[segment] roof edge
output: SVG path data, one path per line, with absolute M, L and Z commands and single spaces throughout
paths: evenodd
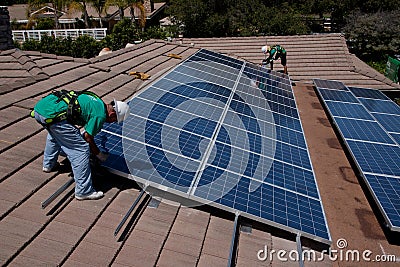
M 353 72 L 354 72 L 367 77 L 386 84 L 394 88 L 392 89 L 398 91 L 400 90 L 400 85 L 395 83 L 384 75 L 373 68 L 353 54 L 349 54 L 349 60 L 351 60 L 353 67 Z M 391 91 L 390 89 L 386 89 L 385 91 Z

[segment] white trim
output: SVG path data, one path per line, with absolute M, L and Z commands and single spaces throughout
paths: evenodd
M 84 35 L 88 35 L 92 37 L 97 40 L 101 40 L 105 38 L 106 34 L 107 28 L 94 28 L 90 29 L 75 29 L 53 30 L 18 30 L 20 31 L 14 30 L 12 31 L 13 39 L 14 41 L 23 42 L 27 40 L 36 40 L 41 41 L 42 36 L 46 35 L 53 36 L 57 38 L 65 38 L 69 36 L 73 39 L 75 39 L 80 36 Z

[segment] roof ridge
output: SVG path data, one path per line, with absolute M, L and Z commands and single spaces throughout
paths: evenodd
M 11 83 L 0 85 L 0 94 L 4 94 L 14 90 L 16 90 L 39 81 L 44 80 L 49 78 L 49 75 L 42 70 L 26 53 L 17 48 L 7 50 L 1 52 L 1 55 L 8 55 L 14 58 L 16 62 L 20 64 L 21 68 L 27 71 L 31 76 L 31 77 L 22 78 Z
M 341 36 L 340 40 L 342 45 L 344 54 L 346 58 L 346 60 L 348 63 L 349 68 L 351 69 L 355 69 L 355 67 L 353 63 L 353 62 L 350 57 L 351 55 L 351 54 L 348 48 L 344 35 L 341 35 Z
M 349 60 L 351 60 L 353 66 L 353 70 L 352 71 L 359 74 L 373 79 L 377 81 L 379 81 L 395 88 L 396 88 L 400 89 L 400 85 L 395 83 L 384 75 L 373 68 L 357 57 L 356 55 L 349 53 L 349 57 L 348 55 Z
M 347 62 L 348 62 L 349 66 L 351 72 L 354 72 L 367 77 L 374 79 L 374 80 L 382 82 L 388 85 L 393 87 L 400 88 L 400 85 L 396 84 L 375 69 L 370 66 L 360 59 L 354 54 L 350 53 L 349 49 L 346 42 L 344 35 L 341 35 L 341 41 L 343 46 L 343 50 L 345 54 Z
M 33 76 L 36 77 L 37 75 L 41 75 L 40 76 L 38 80 L 41 80 L 49 78 L 49 75 L 43 71 L 41 67 L 40 67 L 25 53 L 18 49 L 15 49 L 14 53 L 11 54 L 21 65 L 26 70 Z
M 109 59 L 122 54 L 142 48 L 142 47 L 150 45 L 156 42 L 154 39 L 149 39 L 151 40 L 148 40 L 130 47 L 126 47 L 116 50 L 112 51 L 109 53 L 99 56 L 89 59 L 89 62 L 87 63 L 93 64 L 98 63 L 105 60 Z

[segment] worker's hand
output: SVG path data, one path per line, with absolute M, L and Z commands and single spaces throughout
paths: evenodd
M 101 152 L 96 155 L 96 156 L 101 162 L 105 162 L 107 159 L 109 155 L 107 153 Z

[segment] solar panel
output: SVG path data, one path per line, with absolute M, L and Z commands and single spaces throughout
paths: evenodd
M 384 175 L 396 176 L 400 177 L 400 147 L 396 145 L 381 144 L 371 143 L 363 141 L 356 141 L 346 140 L 354 156 L 357 160 L 360 167 L 363 172 Z
M 400 107 L 392 101 L 384 100 L 373 99 L 359 98 L 360 102 L 371 112 L 383 113 L 390 114 L 399 114 L 399 111 Z
M 346 118 L 336 118 L 335 120 L 343 135 L 345 139 L 359 140 L 363 140 L 373 142 L 385 143 L 392 144 L 394 143 L 391 137 L 387 133 L 376 121 L 372 121 L 358 120 Z
M 393 102 L 378 90 L 366 88 L 345 87 L 343 84 L 321 80 L 314 80 L 318 92 L 358 167 L 366 184 L 380 209 L 386 221 L 389 228 L 394 231 L 400 231 L 400 145 L 400 107 Z M 325 89 L 329 83 L 329 89 Z M 325 92 L 330 90 L 329 95 Z M 337 89 L 333 88 L 337 84 Z
M 317 79 L 313 79 L 314 83 L 318 88 L 327 89 L 341 90 L 348 91 L 347 87 L 342 83 L 338 81 L 329 80 Z
M 357 99 L 355 98 L 351 92 L 340 90 L 320 89 L 319 91 L 321 95 L 322 95 L 324 99 L 329 100 L 345 102 L 358 103 Z
M 330 111 L 333 116 L 339 117 L 350 118 L 359 119 L 370 120 L 374 120 L 374 119 L 371 115 L 365 108 L 365 107 L 360 104 L 356 104 L 356 103 L 352 104 L 348 103 L 327 101 L 326 104 L 329 108 Z
M 387 216 L 392 223 L 392 225 L 396 225 L 396 226 L 400 225 L 400 202 L 395 200 L 400 199 L 400 179 L 391 177 L 374 175 L 370 174 L 366 174 L 365 176 L 367 180 L 370 187 L 372 188 L 373 192 L 378 192 L 379 200 L 380 202 L 385 203 L 385 209 Z
M 389 98 L 381 92 L 379 90 L 373 89 L 364 88 L 354 87 L 349 87 L 350 91 L 357 97 L 370 98 L 376 99 L 389 100 Z
M 385 129 L 390 133 L 400 133 L 400 115 L 382 114 L 378 113 L 374 113 L 373 115 L 376 120 L 381 124 L 384 129 Z
M 240 212 L 243 216 L 275 226 L 326 243 L 331 240 L 313 170 L 310 160 L 290 81 L 288 76 L 220 54 L 202 49 L 190 57 L 144 89 L 129 101 L 130 113 L 123 126 L 108 123 L 96 138 L 96 142 L 101 149 L 109 152 L 111 157 L 103 164 L 112 171 L 135 180 L 140 184 L 203 204 L 208 204 L 232 212 Z

